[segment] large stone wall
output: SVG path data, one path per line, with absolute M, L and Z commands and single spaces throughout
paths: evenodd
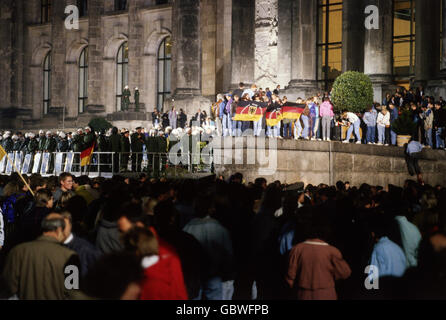
M 264 177 L 270 182 L 278 179 L 283 183 L 293 183 L 299 181 L 309 184 L 317 184 L 324 183 L 334 185 L 338 180 L 350 181 L 352 185 L 358 186 L 363 183 L 385 186 L 391 184 L 402 186 L 405 180 L 410 178 L 405 161 L 403 148 L 368 145 L 344 144 L 337 142 L 322 142 L 283 140 L 244 137 L 235 139 L 230 137 L 213 140 L 215 172 L 226 177 L 236 172 L 241 172 L 248 183 L 258 177 Z M 423 149 L 420 164 L 425 182 L 432 185 L 441 184 L 446 186 L 446 151 Z M 266 144 L 266 149 L 258 148 Z

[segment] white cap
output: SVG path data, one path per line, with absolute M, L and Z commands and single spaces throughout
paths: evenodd
M 82 133 L 83 132 L 82 128 L 81 128 L 77 129 L 77 131 L 78 133 Z
M 39 130 L 39 135 L 42 134 L 44 134 L 44 131 L 43 130 Z
M 11 135 L 8 131 L 2 136 L 5 138 L 9 138 Z
M 92 131 L 90 130 L 92 129 L 88 126 L 83 129 L 88 130 Z
M 12 137 L 13 140 L 18 140 L 18 136 L 14 134 Z

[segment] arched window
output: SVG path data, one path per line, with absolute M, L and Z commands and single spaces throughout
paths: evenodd
M 121 105 L 122 93 L 125 86 L 128 85 L 128 42 L 124 42 L 120 47 L 118 51 L 117 60 L 117 64 L 116 95 L 116 101 L 117 111 L 121 110 Z
M 342 72 L 342 22 L 343 0 L 319 0 L 318 9 L 318 22 L 319 26 L 318 31 L 318 41 L 317 45 L 318 51 L 318 80 L 324 82 L 324 89 L 328 90 L 338 75 L 339 76 Z
M 158 66 L 157 73 L 158 71 L 157 92 L 157 108 L 159 111 L 162 110 L 165 99 L 170 96 L 171 84 L 171 52 L 172 46 L 170 37 L 166 37 L 161 43 L 158 52 Z
M 50 106 L 51 97 L 50 93 L 51 83 L 51 52 L 49 52 L 46 56 L 44 60 L 43 71 L 43 114 L 47 114 Z
M 79 63 L 79 76 L 78 97 L 78 113 L 84 113 L 88 97 L 88 47 L 85 47 L 82 51 L 80 56 Z

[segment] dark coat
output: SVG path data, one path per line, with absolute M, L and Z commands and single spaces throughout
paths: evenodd
M 81 266 L 81 273 L 83 276 L 87 274 L 89 268 L 101 257 L 102 253 L 96 247 L 86 240 L 77 236 L 73 234 L 73 238 L 70 242 L 66 243 L 65 242 L 65 246 L 77 253 L 79 257 Z
M 121 152 L 121 135 L 117 134 L 112 134 L 109 139 L 110 147 L 110 151 L 113 152 Z
M 109 253 L 122 250 L 123 249 L 123 245 L 120 240 L 120 233 L 116 222 L 110 222 L 106 220 L 102 219 L 99 222 L 97 233 L 96 242 L 96 246 L 101 252 L 106 254 Z

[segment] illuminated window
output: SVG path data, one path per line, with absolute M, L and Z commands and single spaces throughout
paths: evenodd
M 158 52 L 158 67 L 157 74 L 158 72 L 157 96 L 157 106 L 158 110 L 162 110 L 165 99 L 170 95 L 171 85 L 171 52 L 172 46 L 170 37 L 166 37 L 160 45 Z
M 82 114 L 85 110 L 85 106 L 88 98 L 88 47 L 84 48 L 80 56 L 79 63 L 79 78 L 78 101 L 78 112 Z
M 393 49 L 393 72 L 396 77 L 409 77 L 414 75 L 415 65 L 415 0 L 394 0 L 394 20 Z
M 318 9 L 318 40 L 317 44 L 318 54 L 318 80 L 324 83 L 324 89 L 328 91 L 333 82 L 342 72 L 342 14 L 343 2 L 339 0 L 319 0 Z
M 51 15 L 51 0 L 41 0 L 41 23 L 47 23 L 50 21 Z
M 128 84 L 128 42 L 124 42 L 119 49 L 117 57 L 117 67 L 116 90 L 116 101 L 117 111 L 122 110 L 121 105 L 122 94 L 123 90 Z
M 47 114 L 50 106 L 51 98 L 50 92 L 51 82 L 51 52 L 49 52 L 45 58 L 44 60 L 43 71 L 43 114 Z

